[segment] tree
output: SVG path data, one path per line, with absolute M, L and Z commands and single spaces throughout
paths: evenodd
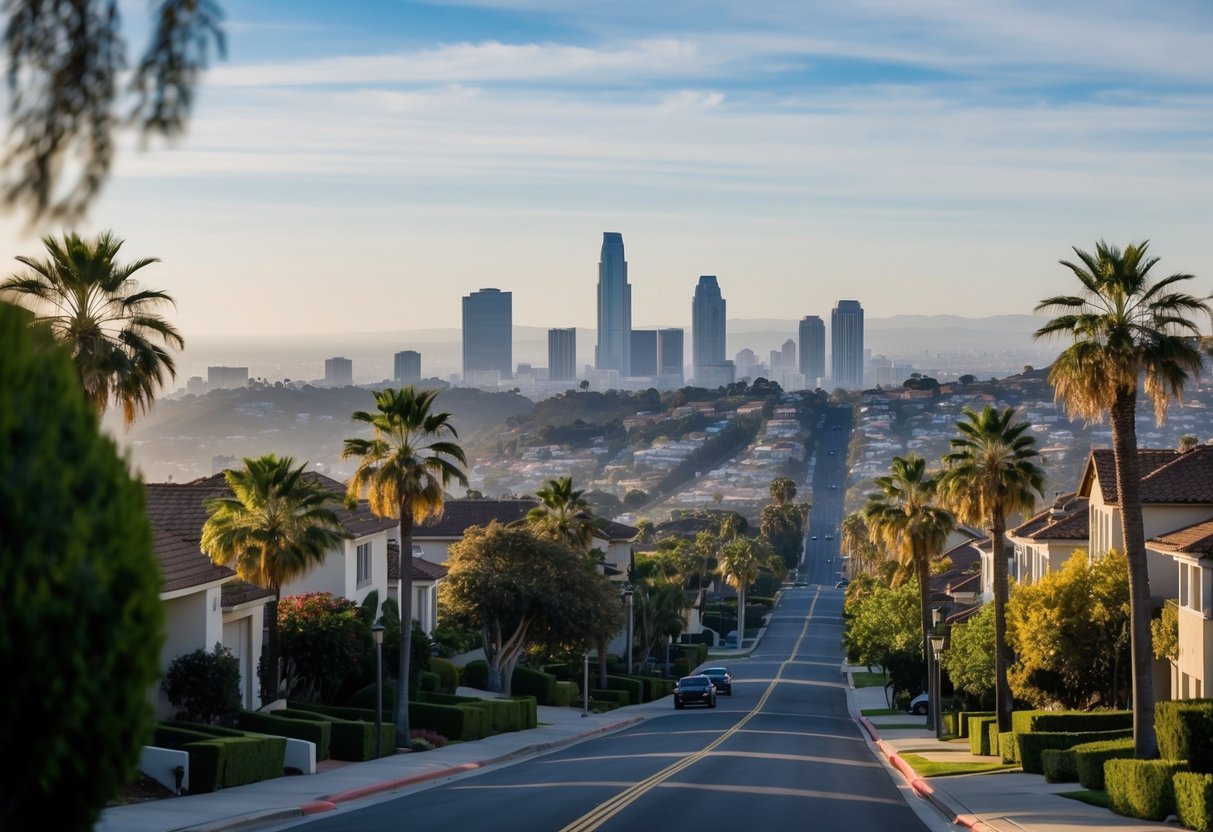
M 892 688 L 894 693 L 903 691 L 911 693 L 920 682 L 926 666 L 921 648 L 922 636 L 917 583 L 911 581 L 898 587 L 873 586 L 872 591 L 848 605 L 844 641 L 849 662 L 871 667 L 880 666 L 887 678 L 886 688 Z
M 945 456 L 945 471 L 941 479 L 941 487 L 945 500 L 963 521 L 980 525 L 989 530 L 992 540 L 994 610 L 995 622 L 995 706 L 1000 731 L 1010 731 L 1013 704 L 1008 678 L 1010 658 L 1007 647 L 1006 614 L 1008 579 L 1005 533 L 1008 515 L 1012 513 L 1030 513 L 1043 487 L 1044 474 L 1036 464 L 1040 456 L 1027 422 L 1016 422 L 1013 407 L 1000 411 L 988 406 L 979 413 L 969 408 L 963 410 L 964 420 L 956 424 L 959 436 L 951 440 L 951 452 Z
M 160 686 L 172 705 L 181 709 L 176 718 L 195 722 L 230 725 L 242 707 L 240 691 L 240 662 L 222 643 L 216 643 L 211 653 L 201 649 L 177 657 L 172 661 Z
M 166 0 L 160 4 L 153 23 L 151 40 L 124 92 L 118 82 L 125 65 L 125 46 L 116 5 L 112 0 L 10 0 L 3 6 L 10 16 L 3 40 L 8 56 L 10 135 L 5 165 L 16 172 L 4 189 L 6 203 L 26 207 L 34 220 L 44 216 L 72 220 L 80 216 L 100 192 L 109 175 L 117 127 L 131 122 L 144 139 L 155 136 L 171 139 L 184 133 L 192 105 L 194 88 L 209 59 L 212 46 L 219 55 L 224 54 L 224 40 L 219 24 L 223 14 L 214 0 Z M 135 98 L 128 114 L 121 113 L 123 94 Z M 80 168 L 76 182 L 67 178 Z
M 781 507 L 791 502 L 797 494 L 797 489 L 795 483 L 791 479 L 784 477 L 774 478 L 769 487 L 769 492 L 776 505 Z
M 631 489 L 624 495 L 623 502 L 624 506 L 632 511 L 640 509 L 648 501 L 649 497 L 643 490 L 637 489 Z
M 958 382 L 963 386 L 968 386 L 976 382 L 976 377 L 971 374 L 964 374 L 959 377 Z
M 277 608 L 285 691 L 290 698 L 331 704 L 350 676 L 358 673 L 371 650 L 371 634 L 358 605 L 352 600 L 325 592 L 311 592 L 282 599 Z
M 719 561 L 719 571 L 725 581 L 737 591 L 738 595 L 737 617 L 738 647 L 742 646 L 745 633 L 745 597 L 747 589 L 756 580 L 764 559 L 755 541 L 750 538 L 738 537 L 722 545 Z
M 349 536 L 330 506 L 337 498 L 303 473 L 307 463 L 296 466 L 293 459 L 270 454 L 255 458 L 245 458 L 243 469 L 223 472 L 233 496 L 215 498 L 207 503 L 208 517 L 202 529 L 200 546 L 215 564 L 231 566 L 242 579 L 273 591 L 275 597 L 266 608 L 267 633 L 265 662 L 262 670 L 261 691 L 264 704 L 280 697 L 280 637 L 278 609 L 283 584 L 323 563 L 326 554 Z
M 0 510 L 0 667 L 4 668 L 0 706 L 0 747 L 12 755 L 0 788 L 0 830 L 91 830 L 103 806 L 130 781 L 153 719 L 148 695 L 159 675 L 164 611 L 158 596 L 161 582 L 142 488 L 111 441 L 99 432 L 96 418 L 83 397 L 68 354 L 42 326 L 32 326 L 27 313 L 0 302 Z
M 345 439 L 341 458 L 358 457 L 358 465 L 348 484 L 348 497 L 358 499 L 365 493 L 376 516 L 399 519 L 400 577 L 399 691 L 407 691 L 412 647 L 412 544 L 414 524 L 442 513 L 446 487 L 454 480 L 466 487 L 466 456 L 455 440 L 459 436 L 449 421 L 450 413 L 432 411 L 436 390 L 417 391 L 411 386 L 398 389 L 388 388 L 374 393 L 377 413 L 358 411 L 351 415 L 352 420 L 371 425 L 373 437 Z M 409 737 L 408 696 L 398 695 L 393 712 L 398 736 Z
M 993 605 L 983 604 L 978 612 L 963 622 L 952 627 L 949 638 L 949 648 L 941 654 L 940 665 L 951 681 L 955 691 L 965 694 L 977 707 L 982 707 L 995 688 L 995 634 Z
M 15 258 L 29 268 L 27 272 L 11 276 L 0 283 L 0 297 L 8 297 L 30 308 L 70 350 L 85 398 L 100 416 L 113 399 L 123 407 L 125 424 L 130 425 L 138 412 L 147 412 L 159 388 L 175 375 L 175 363 L 169 349 L 182 349 L 185 343 L 173 325 L 155 312 L 160 307 L 174 304 L 171 296 L 161 291 L 140 288 L 132 275 L 157 260 L 152 257 L 121 266 L 115 261 L 123 242 L 107 230 L 91 241 L 67 232 L 60 241 L 49 235 L 41 239 L 48 256 L 43 260 L 20 256 Z
M 588 551 L 593 541 L 597 526 L 595 518 L 583 491 L 573 489 L 571 476 L 548 481 L 545 486 L 535 492 L 541 504 L 530 510 L 523 522 L 528 524 L 567 543 L 579 551 Z
M 1187 381 L 1201 372 L 1201 354 L 1194 341 L 1200 329 L 1191 316 L 1211 313 L 1205 300 L 1175 289 L 1193 275 L 1177 273 L 1156 281 L 1149 275 L 1159 258 L 1147 257 L 1148 241 L 1121 249 L 1101 241 L 1093 254 L 1074 248 L 1079 263 L 1060 261 L 1081 282 L 1080 294 L 1055 296 L 1041 301 L 1035 310 L 1058 315 L 1035 332 L 1035 337 L 1067 336 L 1074 342 L 1056 358 L 1048 377 L 1069 415 L 1099 422 L 1110 414 L 1116 477 L 1122 522 L 1122 545 L 1127 558 L 1131 604 L 1131 639 L 1135 753 L 1140 759 L 1158 756 L 1153 722 L 1154 710 L 1150 632 L 1151 605 L 1141 509 L 1140 480 L 1135 419 L 1139 378 L 1144 376 L 1145 392 L 1154 405 L 1156 419 L 1163 420 L 1170 401 L 1181 397 Z
M 675 637 L 681 633 L 687 624 L 683 611 L 685 607 L 686 596 L 680 583 L 643 582 L 637 586 L 634 599 L 637 633 L 642 656 L 649 656 L 653 648 L 663 641 Z
M 760 532 L 765 541 L 784 559 L 785 569 L 793 567 L 798 563 L 803 552 L 805 523 L 810 507 L 806 504 L 786 503 L 765 505 L 760 514 Z
M 876 478 L 875 483 L 879 491 L 870 495 L 863 514 L 872 541 L 887 546 L 900 562 L 913 570 L 919 595 L 921 654 L 926 668 L 932 622 L 930 607 L 930 561 L 940 554 L 948 535 L 955 527 L 955 519 L 949 511 L 934 503 L 937 490 L 937 478 L 927 473 L 925 459 L 916 455 L 893 457 L 889 475 Z

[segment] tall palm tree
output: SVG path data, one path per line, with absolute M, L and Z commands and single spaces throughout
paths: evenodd
M 56 339 L 68 345 L 87 400 L 100 417 L 113 399 L 121 405 L 128 427 L 138 412 L 148 411 L 160 386 L 175 375 L 175 363 L 169 349 L 181 350 L 185 343 L 175 327 L 157 313 L 158 308 L 175 303 L 166 292 L 141 288 L 132 275 L 157 259 L 149 258 L 122 265 L 115 261 L 123 242 L 107 230 L 90 241 L 74 233 L 65 233 L 61 241 L 49 235 L 41 239 L 48 256 L 43 260 L 21 256 L 15 258 L 29 269 L 0 282 L 0 297 L 9 297 L 34 312 L 37 318 L 48 323 Z
M 797 494 L 797 489 L 793 480 L 785 477 L 779 477 L 772 480 L 769 489 L 770 496 L 777 506 L 783 506 L 791 502 Z
M 588 501 L 584 497 L 584 491 L 573 489 L 571 476 L 548 481 L 545 486 L 535 492 L 541 503 L 529 511 L 524 521 L 543 530 L 564 541 L 579 551 L 585 552 L 590 549 L 598 524 Z
M 930 561 L 941 553 L 948 535 L 955 527 L 955 516 L 935 502 L 938 484 L 936 478 L 927 472 L 925 459 L 913 454 L 906 457 L 893 457 L 889 474 L 875 479 L 879 491 L 869 496 L 863 515 L 872 543 L 885 545 L 902 565 L 912 569 L 918 583 L 924 666 L 928 666 L 929 640 L 932 624 L 930 606 Z
M 874 562 L 877 551 L 870 538 L 870 533 L 861 511 L 847 514 L 840 527 L 840 542 L 843 550 L 851 561 L 851 577 L 874 570 Z
M 233 495 L 208 501 L 209 516 L 202 529 L 200 547 L 216 564 L 233 566 L 240 578 L 271 590 L 275 598 L 266 608 L 268 628 L 267 655 L 261 678 L 262 698 L 266 703 L 278 697 L 280 682 L 280 640 L 277 611 L 283 584 L 321 564 L 327 554 L 349 535 L 329 505 L 339 499 L 303 474 L 306 463 L 296 466 L 292 458 L 272 455 L 244 459 L 244 469 L 225 471 L 225 478 Z
M 642 582 L 635 591 L 635 612 L 637 619 L 637 627 L 642 657 L 648 657 L 655 646 L 664 639 L 672 638 L 680 634 L 686 626 L 687 622 L 683 612 L 685 605 L 685 594 L 680 584 L 670 582 Z
M 944 456 L 945 470 L 940 479 L 941 494 L 962 521 L 986 527 L 992 536 L 995 632 L 995 705 L 1000 731 L 1010 731 L 1012 699 L 1008 678 L 1009 658 L 1006 637 L 1006 607 L 1009 591 L 1005 537 L 1008 514 L 1031 512 L 1037 495 L 1042 496 L 1044 474 L 1036 464 L 1040 457 L 1034 436 L 1027 432 L 1029 424 L 1023 421 L 1015 422 L 1015 410 L 1009 407 L 1001 411 L 987 405 L 980 413 L 968 407 L 963 410 L 964 421 L 957 422 L 958 437 L 951 440 L 951 452 Z
M 1194 276 L 1179 272 L 1155 281 L 1150 273 L 1159 258 L 1147 257 L 1148 241 L 1121 249 L 1101 241 L 1093 254 L 1074 248 L 1079 263 L 1060 261 L 1081 282 L 1080 294 L 1055 296 L 1041 301 L 1035 310 L 1057 315 L 1037 331 L 1034 337 L 1066 336 L 1073 340 L 1052 365 L 1049 378 L 1069 414 L 1097 422 L 1110 415 L 1117 485 L 1121 512 L 1123 545 L 1128 561 L 1131 607 L 1131 640 L 1135 750 L 1137 757 L 1148 758 L 1158 755 L 1153 722 L 1152 659 L 1149 624 L 1151 607 L 1141 505 L 1135 417 L 1139 378 L 1144 376 L 1144 390 L 1161 422 L 1171 400 L 1180 398 L 1189 379 L 1199 374 L 1203 362 L 1194 338 L 1200 331 L 1192 316 L 1211 313 L 1206 300 L 1175 289 Z
M 737 616 L 738 648 L 743 645 L 745 626 L 745 597 L 749 586 L 754 583 L 764 562 L 763 556 L 754 540 L 746 537 L 737 537 L 724 544 L 720 552 L 718 569 L 721 575 L 728 584 L 736 589 L 738 596 Z
M 355 412 L 351 419 L 372 426 L 373 437 L 345 439 L 341 458 L 358 458 L 358 465 L 347 486 L 350 499 L 366 495 L 376 516 L 399 518 L 400 576 L 400 668 L 394 717 L 399 737 L 408 740 L 408 687 L 412 641 L 412 545 L 414 524 L 442 513 L 446 487 L 452 480 L 467 486 L 465 453 L 457 442 L 457 432 L 449 422 L 450 414 L 431 410 L 438 391 L 418 391 L 410 386 L 399 389 L 387 388 L 374 394 L 377 413 Z

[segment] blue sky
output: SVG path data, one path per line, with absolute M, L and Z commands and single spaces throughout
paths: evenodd
M 973 2 L 966 0 L 795 2 L 585 2 L 558 0 L 445 3 L 283 1 L 226 3 L 229 56 L 206 75 L 189 135 L 169 149 L 125 140 L 113 181 L 80 231 L 112 228 L 126 239 L 130 257 L 159 256 L 145 278 L 178 298 L 177 320 L 185 334 L 384 331 L 458 325 L 461 295 L 488 285 L 513 291 L 516 324 L 593 327 L 597 255 L 603 230 L 625 234 L 637 325 L 687 323 L 697 275 L 715 273 L 734 318 L 826 316 L 837 298 L 859 298 L 871 316 L 943 312 L 975 316 L 1030 312 L 1036 300 L 1071 287 L 1057 260 L 1102 238 L 1121 243 L 1149 238 L 1164 270 L 1197 273 L 1201 292 L 1213 291 L 1213 258 L 1208 245 L 1213 144 L 1213 5 L 1206 2 Z M 0 259 L 37 250 L 36 236 L 7 221 L 0 228 Z M 145 3 L 124 4 L 126 20 L 143 19 Z

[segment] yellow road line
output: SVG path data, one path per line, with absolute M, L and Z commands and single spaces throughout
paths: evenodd
M 816 591 L 804 624 L 790 656 L 780 664 L 780 668 L 753 709 L 715 740 L 696 753 L 689 755 L 630 787 L 564 827 L 559 832 L 590 832 L 599 828 L 603 824 L 671 777 L 704 758 L 739 731 L 761 711 L 780 681 L 786 667 L 791 663 L 806 636 L 821 591 L 819 587 Z

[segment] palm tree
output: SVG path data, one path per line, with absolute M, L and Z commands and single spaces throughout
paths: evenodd
M 639 584 L 635 593 L 635 613 L 637 617 L 637 629 L 643 657 L 648 657 L 654 647 L 662 640 L 674 637 L 681 633 L 687 624 L 683 611 L 685 604 L 685 594 L 681 585 L 672 582 L 654 583 L 647 582 Z
M 137 412 L 147 412 L 159 387 L 175 375 L 175 362 L 168 349 L 183 349 L 184 341 L 173 325 L 156 313 L 157 308 L 175 303 L 165 292 L 140 288 L 131 275 L 157 260 L 152 257 L 121 266 L 115 259 L 124 242 L 106 230 L 90 241 L 74 233 L 65 233 L 60 241 L 49 235 L 41 240 L 49 256 L 43 260 L 20 256 L 15 258 L 30 270 L 0 282 L 0 297 L 9 296 L 35 313 L 38 319 L 48 323 L 55 338 L 69 347 L 87 400 L 100 417 L 113 399 L 122 405 L 126 426 L 133 422 Z
M 862 512 L 852 512 L 845 517 L 840 527 L 840 542 L 843 550 L 851 561 L 851 577 L 873 570 L 876 550 L 870 539 L 870 534 Z
M 872 543 L 887 545 L 902 565 L 912 569 L 918 583 L 924 666 L 929 654 L 929 640 L 932 624 L 930 606 L 930 561 L 941 553 L 948 535 L 955 527 L 955 519 L 950 512 L 936 504 L 937 479 L 926 471 L 926 460 L 916 455 L 893 457 L 889 474 L 875 479 L 879 491 L 870 495 L 863 514 Z
M 1075 248 L 1079 263 L 1060 261 L 1081 283 L 1080 294 L 1050 297 L 1037 304 L 1036 311 L 1058 314 L 1035 333 L 1035 337 L 1068 336 L 1074 342 L 1056 358 L 1048 377 L 1069 415 L 1099 422 L 1110 413 L 1116 476 L 1122 520 L 1123 547 L 1127 557 L 1130 589 L 1135 754 L 1143 759 L 1158 756 L 1153 722 L 1152 657 L 1149 626 L 1151 607 L 1141 508 L 1140 483 L 1135 419 L 1139 377 L 1144 376 L 1144 391 L 1153 404 L 1157 420 L 1164 419 L 1170 400 L 1180 398 L 1189 379 L 1199 374 L 1202 364 L 1195 337 L 1200 331 L 1192 316 L 1198 313 L 1211 314 L 1206 300 L 1174 289 L 1193 275 L 1179 273 L 1154 281 L 1150 274 L 1158 258 L 1147 257 L 1148 242 L 1130 245 L 1124 250 L 1100 241 L 1093 255 Z
M 940 492 L 962 521 L 983 526 L 990 531 L 992 543 L 995 632 L 995 705 L 1000 731 L 1010 731 L 1012 699 L 1008 678 L 1009 658 L 1006 637 L 1006 607 L 1008 596 L 1008 581 L 1005 532 L 1009 513 L 1029 513 L 1035 505 L 1035 495 L 1041 495 L 1045 476 L 1036 463 L 1040 459 L 1034 436 L 1028 433 L 1029 423 L 1014 421 L 1015 411 L 1009 407 L 1001 412 L 987 405 L 980 413 L 966 407 L 962 413 L 965 420 L 957 423 L 958 437 L 951 440 L 952 451 L 944 457 L 945 470 L 940 479 Z
M 372 438 L 351 438 L 344 441 L 342 459 L 358 457 L 358 465 L 348 484 L 349 498 L 356 499 L 366 494 L 376 516 L 399 518 L 400 578 L 400 668 L 394 717 L 399 737 L 405 742 L 410 735 L 408 721 L 408 686 L 412 645 L 412 544 L 414 524 L 442 513 L 446 486 L 453 480 L 468 485 L 464 470 L 467 463 L 463 449 L 453 440 L 458 438 L 446 412 L 433 412 L 432 407 L 437 391 L 417 391 L 411 386 L 400 389 L 387 388 L 375 393 L 377 413 L 355 412 L 351 419 L 371 425 Z
M 780 477 L 772 480 L 769 489 L 770 496 L 777 506 L 781 507 L 791 502 L 797 496 L 797 489 L 795 483 L 791 479 L 784 477 Z
M 592 544 L 597 524 L 589 503 L 584 498 L 583 491 L 573 489 L 571 476 L 547 481 L 547 485 L 537 490 L 536 495 L 540 500 L 540 505 L 530 510 L 523 522 L 533 525 L 566 542 L 578 551 L 587 552 Z
M 271 590 L 275 597 L 266 610 L 268 629 L 266 662 L 262 670 L 261 686 L 264 703 L 277 699 L 280 685 L 280 642 L 277 613 L 283 584 L 322 563 L 326 555 L 349 535 L 329 505 L 339 499 L 303 474 L 306 463 L 296 467 L 293 458 L 270 455 L 244 459 L 244 469 L 225 471 L 225 479 L 234 496 L 216 498 L 207 503 L 209 515 L 202 529 L 200 547 L 216 564 L 233 566 L 240 578 Z
M 736 589 L 738 594 L 737 619 L 738 641 L 736 647 L 743 646 L 745 626 L 745 596 L 748 588 L 756 579 L 764 561 L 754 540 L 746 537 L 738 537 L 724 544 L 719 557 L 719 572 L 728 584 Z

